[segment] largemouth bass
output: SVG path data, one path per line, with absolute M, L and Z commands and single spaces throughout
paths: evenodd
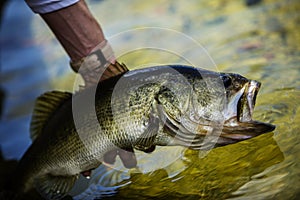
M 60 199 L 67 194 L 80 174 L 88 175 L 89 171 L 97 167 L 103 162 L 113 163 L 117 149 L 133 153 L 135 149 L 150 153 L 155 150 L 155 146 L 171 146 L 178 145 L 197 150 L 208 149 L 238 142 L 274 130 L 275 126 L 266 123 L 255 121 L 252 118 L 257 93 L 260 87 L 260 83 L 237 74 L 229 73 L 219 73 L 187 66 L 178 66 L 174 65 L 149 67 L 149 68 L 127 71 L 127 67 L 115 64 L 124 69 L 124 73 L 101 82 L 96 86 L 85 89 L 75 94 L 57 91 L 48 92 L 38 98 L 36 104 L 31 123 L 32 144 L 22 158 L 16 171 L 13 186 L 16 191 L 23 193 L 36 189 L 44 197 L 48 199 Z M 93 106 L 88 108 L 85 96 L 93 95 Z M 127 162 L 128 167 L 135 167 L 134 163 Z

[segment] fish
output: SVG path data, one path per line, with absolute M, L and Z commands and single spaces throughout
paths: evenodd
M 37 98 L 30 127 L 32 143 L 21 159 L 14 175 L 12 187 L 16 192 L 25 194 L 33 190 L 38 191 L 43 198 L 50 199 L 61 199 L 67 195 L 80 175 L 89 176 L 91 171 L 103 163 L 113 164 L 118 154 L 127 168 L 137 167 L 134 158 L 134 151 L 153 152 L 156 146 L 181 146 L 200 151 L 236 143 L 275 130 L 275 125 L 258 121 L 252 119 L 256 99 L 261 83 L 257 81 L 248 79 L 238 74 L 217 72 L 184 65 L 165 65 L 149 67 L 141 69 L 130 70 L 123 64 L 116 62 L 115 67 L 123 70 L 120 74 L 102 81 L 95 85 L 73 94 L 69 92 L 55 91 L 47 92 Z

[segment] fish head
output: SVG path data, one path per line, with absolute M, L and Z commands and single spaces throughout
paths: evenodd
M 252 119 L 257 95 L 261 85 L 258 81 L 248 79 L 238 74 L 228 73 L 218 73 L 214 72 L 208 73 L 205 72 L 195 76 L 187 82 L 191 85 L 190 89 L 185 88 L 185 91 L 177 95 L 177 102 L 174 97 L 170 98 L 168 102 L 172 105 L 171 109 L 163 105 L 161 113 L 165 116 L 165 129 L 175 137 L 177 143 L 187 146 L 193 149 L 203 149 L 235 143 L 244 140 L 257 136 L 263 133 L 269 132 L 275 129 L 274 125 L 262 122 L 256 121 Z M 173 96 L 169 94 L 168 96 Z
M 222 80 L 226 91 L 227 103 L 226 107 L 223 112 L 224 116 L 224 123 L 222 132 L 221 137 L 232 139 L 237 142 L 241 140 L 249 139 L 264 133 L 273 131 L 275 128 L 275 126 L 271 124 L 253 120 L 253 114 L 257 96 L 260 88 L 261 87 L 261 83 L 255 80 L 250 80 L 238 74 L 221 74 Z

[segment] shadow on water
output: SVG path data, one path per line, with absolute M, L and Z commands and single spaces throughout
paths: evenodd
M 277 144 L 272 137 L 272 133 L 270 133 L 251 140 L 242 142 L 242 143 L 219 148 L 212 150 L 205 158 L 199 158 L 199 152 L 190 150 L 185 151 L 185 158 L 183 162 L 186 166 L 185 170 L 170 179 L 167 170 L 161 169 L 150 173 L 142 174 L 136 173 L 131 175 L 131 183 L 119 189 L 117 194 L 111 198 L 134 199 L 134 198 L 145 199 L 153 198 L 158 199 L 178 199 L 182 198 L 189 199 L 224 199 L 239 196 L 239 193 L 233 196 L 232 193 L 251 180 L 255 179 L 253 176 L 262 172 L 268 168 L 283 161 L 284 157 Z M 270 158 L 270 152 L 272 152 L 272 156 Z

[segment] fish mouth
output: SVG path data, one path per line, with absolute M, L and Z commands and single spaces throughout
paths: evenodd
M 235 142 L 243 140 L 252 138 L 264 133 L 270 132 L 274 130 L 275 126 L 271 124 L 253 120 L 252 118 L 256 101 L 256 98 L 261 85 L 261 83 L 252 79 L 243 89 L 243 92 L 238 101 L 236 107 L 236 118 L 230 121 L 226 121 L 222 131 L 221 137 L 231 139 Z
M 205 150 L 219 146 L 223 146 L 252 138 L 264 133 L 270 132 L 276 129 L 274 125 L 253 120 L 252 117 L 254 110 L 257 95 L 261 85 L 259 82 L 252 80 L 239 91 L 229 103 L 228 107 L 231 111 L 225 111 L 229 119 L 225 120 L 224 124 L 219 122 L 207 121 L 200 124 L 186 116 L 181 116 L 180 122 L 171 117 L 163 108 L 160 108 L 160 116 L 164 116 L 164 120 L 165 122 L 164 127 L 167 132 L 174 137 L 177 143 L 192 149 Z
M 256 81 L 252 80 L 245 86 L 245 88 L 244 92 L 239 99 L 238 103 L 237 104 L 237 121 L 241 122 L 245 122 L 252 121 L 252 117 L 255 105 L 257 95 L 261 85 L 261 83 Z

